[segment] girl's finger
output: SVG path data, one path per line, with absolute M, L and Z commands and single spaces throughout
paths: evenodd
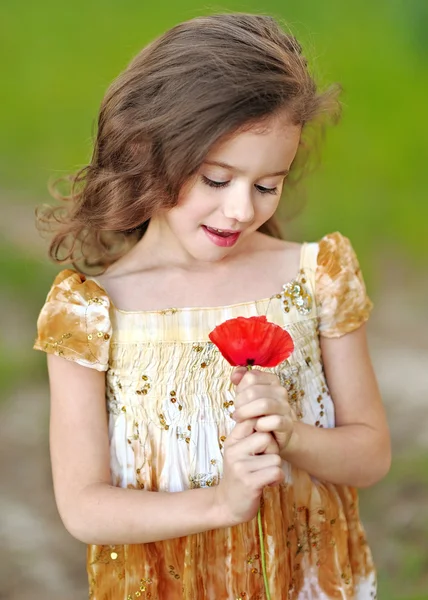
M 227 446 L 231 446 L 244 439 L 250 435 L 254 433 L 257 419 L 251 419 L 238 423 L 227 437 L 225 444 Z
M 286 389 L 281 386 L 268 385 L 262 384 L 255 384 L 237 393 L 234 400 L 235 408 L 238 408 L 253 401 L 263 398 L 272 398 L 285 403 L 288 401 L 288 397 Z
M 243 391 L 249 387 L 259 384 L 260 385 L 274 385 L 279 383 L 278 377 L 275 374 L 264 371 L 257 369 L 253 369 L 249 371 L 247 369 L 236 388 L 238 393 Z
M 245 375 L 248 371 L 246 367 L 237 367 L 232 370 L 231 378 L 230 378 L 233 385 L 238 386 Z
M 257 485 L 259 489 L 263 489 L 263 487 L 277 485 L 283 483 L 285 479 L 285 474 L 281 467 L 277 466 L 269 467 L 260 471 L 249 474 L 249 480 L 253 485 Z
M 239 440 L 236 444 L 236 451 L 237 455 L 255 455 L 264 453 L 271 443 L 272 435 L 265 433 L 256 432 L 243 439 Z
M 279 452 L 280 452 L 278 443 L 273 435 L 271 435 L 271 440 L 264 453 L 267 454 L 279 454 Z
M 269 467 L 274 466 L 281 466 L 282 461 L 278 454 L 266 454 L 259 454 L 261 455 L 252 456 L 245 460 L 242 464 L 244 464 L 248 470 L 248 472 L 256 472 Z
M 257 419 L 266 415 L 281 414 L 286 411 L 286 407 L 280 403 L 276 398 L 260 398 L 237 407 L 231 416 L 237 423 L 250 419 Z
M 282 432 L 286 433 L 292 429 L 293 424 L 291 418 L 281 415 L 270 415 L 258 419 L 255 426 L 257 432 Z

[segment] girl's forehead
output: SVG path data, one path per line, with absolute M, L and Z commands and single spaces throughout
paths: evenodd
M 278 121 L 263 129 L 256 127 L 237 132 L 233 135 L 219 141 L 206 156 L 205 163 L 225 168 L 232 167 L 236 170 L 246 170 L 252 167 L 270 167 L 272 172 L 287 170 L 292 161 L 299 145 L 301 130 L 300 126 L 291 125 Z

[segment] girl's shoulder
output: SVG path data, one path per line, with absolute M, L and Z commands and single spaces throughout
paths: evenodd
M 317 254 L 317 265 L 320 271 L 324 270 L 333 278 L 342 270 L 348 268 L 357 267 L 357 257 L 350 240 L 339 232 L 333 232 L 325 235 L 319 240 L 316 243 L 318 251 Z
M 318 241 L 308 245 L 312 250 L 312 260 L 314 271 L 315 291 L 320 334 L 326 337 L 339 337 L 358 328 L 369 318 L 373 305 L 368 295 L 358 259 L 350 240 L 339 232 L 334 232 L 324 236 Z
M 331 254 L 338 258 L 341 256 L 345 258 L 349 257 L 354 253 L 352 245 L 350 240 L 340 232 L 336 232 L 328 233 L 317 239 L 310 241 L 306 240 L 302 242 L 291 241 L 272 237 L 266 234 L 258 233 L 258 236 L 254 238 L 255 242 L 252 249 L 256 251 L 259 250 L 284 252 L 289 251 L 296 252 L 300 252 L 305 246 L 310 245 L 321 250 L 324 257 Z
M 273 254 L 277 254 L 280 260 L 287 258 L 294 258 L 294 262 L 304 263 L 307 268 L 317 271 L 319 276 L 323 273 L 333 278 L 337 277 L 340 272 L 352 270 L 359 270 L 358 260 L 350 240 L 338 231 L 326 234 L 322 237 L 315 241 L 305 241 L 301 243 L 270 237 L 264 234 L 258 238 L 258 242 L 255 250 L 262 250 Z
M 108 367 L 109 346 L 112 330 L 110 318 L 110 301 L 108 295 L 98 284 L 77 271 L 70 269 L 65 269 L 56 276 L 39 315 L 37 323 L 37 335 L 33 348 L 39 350 L 59 355 L 74 361 L 82 365 L 94 368 L 100 371 L 105 371 Z
M 275 257 L 275 268 L 279 269 L 282 262 L 290 258 L 295 266 L 299 264 L 299 275 L 295 280 L 290 278 L 284 280 L 290 282 L 287 286 L 290 295 L 297 294 L 296 303 L 301 302 L 300 294 L 313 292 L 319 333 L 325 337 L 340 337 L 360 327 L 369 318 L 373 305 L 367 294 L 365 283 L 356 254 L 350 240 L 340 232 L 336 231 L 325 235 L 316 241 L 306 241 L 301 244 L 277 239 L 259 238 L 258 243 L 264 246 L 271 257 Z M 296 280 L 300 285 L 294 285 Z M 308 283 L 311 287 L 306 290 Z
M 109 296 L 100 284 L 95 280 L 90 278 L 74 269 L 64 269 L 57 274 L 47 295 L 45 306 L 58 306 L 67 305 L 69 312 L 78 312 L 87 311 L 92 306 L 109 308 L 110 302 Z

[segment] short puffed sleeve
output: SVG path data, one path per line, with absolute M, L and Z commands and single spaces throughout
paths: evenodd
M 109 313 L 110 307 L 110 301 L 105 291 L 100 288 L 98 284 L 75 271 L 67 269 L 58 274 L 49 292 L 45 303 L 40 312 L 37 323 L 38 334 L 33 348 L 58 355 L 84 366 L 93 368 L 99 371 L 107 371 L 109 362 L 109 349 L 112 330 Z
M 315 274 L 315 292 L 317 309 L 319 334 L 332 338 L 344 335 L 358 328 L 367 321 L 373 306 L 368 296 L 358 260 L 349 240 L 337 232 L 325 236 L 318 244 L 317 264 Z

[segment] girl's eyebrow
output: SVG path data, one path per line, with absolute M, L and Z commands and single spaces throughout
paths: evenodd
M 206 160 L 205 159 L 204 164 L 216 166 L 220 166 L 220 167 L 234 171 L 241 174 L 243 173 L 243 171 L 226 163 L 219 161 L 214 161 Z M 266 174 L 265 177 L 268 177 L 284 175 L 284 176 L 288 175 L 289 171 L 289 169 L 285 169 L 274 173 Z

